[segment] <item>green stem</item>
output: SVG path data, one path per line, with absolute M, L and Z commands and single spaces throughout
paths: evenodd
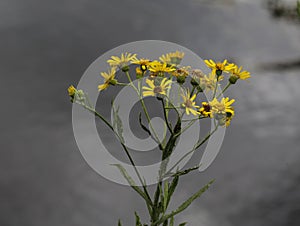
M 190 99 L 192 97 L 196 87 L 194 85 L 190 94 Z
M 142 180 L 141 176 L 138 171 L 134 162 L 126 146 L 122 141 L 121 143 L 121 139 L 118 133 L 116 133 L 112 125 L 100 114 L 93 108 L 90 107 L 85 104 L 79 104 L 81 105 L 86 109 L 93 113 L 103 121 L 113 132 L 117 137 L 127 156 L 131 164 L 132 164 L 137 175 L 141 184 L 150 204 L 150 206 L 146 200 L 146 203 L 147 207 L 150 214 L 151 214 L 151 207 L 153 204 L 150 196 L 148 192 L 147 187 L 143 180 Z
M 134 86 L 129 73 L 127 70 L 125 73 L 130 83 L 130 85 L 136 92 L 139 98 L 142 105 L 143 110 L 145 114 L 150 127 L 153 132 L 153 134 L 155 138 L 154 140 L 155 140 L 157 144 L 160 144 L 161 143 L 156 132 L 153 127 L 151 121 L 150 117 L 144 102 L 141 94 L 141 91 L 140 91 Z
M 218 126 L 216 126 L 213 131 L 212 131 L 209 133 L 208 134 L 202 141 L 199 140 L 194 146 L 192 150 L 188 152 L 178 160 L 174 166 L 166 173 L 167 175 L 170 174 L 173 169 L 184 159 L 189 155 L 195 151 L 203 144 L 215 133 L 218 128 Z
M 223 93 L 224 95 L 224 93 L 231 85 L 231 84 L 229 81 L 227 85 L 226 85 L 222 91 L 217 97 L 218 99 Z
M 171 126 L 170 126 L 167 114 L 165 107 L 165 104 L 163 99 L 161 99 L 162 105 L 163 107 L 164 117 L 167 125 L 167 129 L 168 128 L 170 133 L 172 134 L 173 132 Z

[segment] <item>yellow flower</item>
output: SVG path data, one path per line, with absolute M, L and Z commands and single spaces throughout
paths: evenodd
M 229 100 L 229 99 L 227 96 L 226 98 L 222 98 L 222 99 L 220 102 L 215 98 L 209 103 L 211 107 L 211 111 L 214 117 L 218 120 L 220 125 L 222 126 L 224 125 L 229 126 L 232 118 L 233 118 L 234 114 L 235 114 L 233 106 L 230 106 L 236 101 L 233 99 Z
M 128 67 L 128 66 L 131 62 L 132 61 L 136 61 L 136 54 L 127 53 L 126 51 L 125 55 L 123 52 L 120 57 L 116 56 L 112 56 L 111 59 L 107 60 L 107 64 L 108 62 L 111 67 L 118 67 L 122 68 L 124 67 Z
M 136 76 L 138 79 L 143 77 L 143 73 L 144 74 L 142 70 L 141 71 L 140 67 L 136 67 Z
M 199 110 L 200 114 L 205 117 L 212 117 L 211 111 L 211 107 L 210 107 L 209 103 L 205 102 L 202 102 L 202 106 Z
M 178 65 L 180 63 L 184 56 L 185 55 L 184 52 L 181 52 L 177 51 L 175 52 L 171 52 L 165 55 L 163 55 L 158 59 L 162 62 L 168 64 L 173 64 Z
M 209 90 L 213 91 L 214 89 L 215 91 L 215 87 L 217 82 L 217 78 L 215 74 L 211 73 L 208 76 L 206 75 L 205 74 L 203 79 L 200 79 L 200 81 L 204 86 L 206 88 Z M 221 76 L 221 78 L 220 81 L 222 78 Z
M 116 70 L 115 68 L 111 68 L 110 71 L 106 72 L 101 72 L 101 75 L 104 79 L 104 83 L 98 86 L 99 91 L 101 91 L 106 89 L 110 86 L 108 85 L 115 85 L 117 81 L 116 82 L 115 77 Z
M 182 107 L 186 108 L 185 109 L 186 114 L 189 115 L 190 113 L 194 115 L 196 115 L 200 114 L 196 109 L 200 108 L 198 107 L 200 106 L 197 106 L 195 101 L 194 101 L 196 97 L 196 94 L 195 94 L 191 97 L 190 98 L 190 93 L 188 89 L 184 94 L 181 95 L 183 99 Z
M 223 115 L 231 114 L 231 116 L 234 116 L 234 109 L 231 105 L 236 101 L 233 99 L 229 100 L 229 99 L 227 96 L 226 98 L 222 98 L 220 102 L 216 99 L 218 98 L 214 98 L 209 104 L 211 106 L 211 110 L 214 115 L 218 114 Z
M 212 74 L 219 76 L 221 75 L 223 71 L 225 72 L 229 72 L 233 69 L 235 65 L 233 64 L 228 64 L 227 60 L 225 60 L 222 62 L 214 62 L 214 61 L 210 59 L 211 60 L 204 60 L 204 61 L 208 67 L 212 69 Z
M 146 83 L 147 83 L 149 87 L 144 86 L 143 89 L 143 95 L 144 97 L 149 96 L 154 96 L 158 94 L 165 95 L 166 95 L 166 90 L 170 88 L 170 85 L 172 81 L 167 79 L 168 78 L 163 78 L 160 84 L 159 85 L 155 85 L 154 82 L 156 81 L 148 79 L 147 78 Z
M 229 126 L 233 117 L 233 115 L 228 115 L 227 114 L 225 124 L 227 128 Z
M 196 79 L 203 79 L 205 75 L 203 71 L 199 69 L 193 69 L 191 73 L 193 78 Z
M 232 75 L 237 77 L 238 79 L 245 80 L 251 77 L 250 72 L 244 70 L 243 72 L 242 69 L 243 69 L 241 65 L 241 67 L 238 67 L 236 64 L 235 66 L 231 71 Z
M 160 57 L 159 58 L 159 59 L 162 63 L 169 64 L 171 63 L 171 59 L 169 54 L 164 55 L 164 54 Z
M 132 64 L 135 64 L 140 65 L 140 68 L 142 71 L 146 71 L 150 62 L 150 60 L 148 59 L 140 58 L 142 59 L 137 59 L 132 61 Z
M 168 66 L 166 63 L 162 63 L 157 61 L 154 61 L 149 64 L 149 71 L 151 71 L 154 76 L 160 76 L 162 77 L 166 74 L 164 73 L 169 73 L 175 70 L 175 68 L 173 67 Z
M 77 91 L 77 89 L 72 85 L 68 87 L 68 93 L 70 97 L 73 97 Z
M 180 77 L 181 76 L 186 77 L 188 76 L 190 72 L 189 73 L 190 66 L 184 66 L 186 67 L 181 67 L 174 70 L 171 74 L 176 77 Z
M 183 53 L 185 52 L 181 52 L 178 51 L 174 52 L 169 53 L 169 56 L 172 58 L 178 58 L 178 59 L 182 60 L 185 54 Z

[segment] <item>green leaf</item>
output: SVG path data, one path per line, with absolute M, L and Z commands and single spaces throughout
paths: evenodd
M 124 139 L 122 135 L 123 133 L 123 127 L 121 119 L 119 116 L 119 106 L 116 110 L 113 106 L 113 128 L 114 130 L 117 134 L 118 135 L 121 142 L 124 143 Z
M 140 223 L 140 218 L 137 213 L 138 212 L 135 212 L 136 226 L 142 226 L 141 221 Z
M 175 176 L 173 179 L 169 188 L 167 199 L 167 207 L 175 190 L 178 184 L 179 180 L 179 176 Z
M 186 222 L 182 222 L 184 223 L 179 224 L 179 226 L 184 226 L 188 223 Z
M 172 177 L 176 176 L 180 176 L 185 175 L 192 171 L 199 169 L 199 166 L 194 166 L 196 167 L 192 167 L 188 169 L 181 171 L 179 171 L 173 174 Z
M 164 184 L 164 198 L 162 202 L 163 202 L 163 206 L 164 212 L 166 211 L 168 204 L 168 197 L 169 189 L 169 185 L 168 181 L 165 181 Z
M 172 216 L 170 220 L 170 222 L 169 226 L 174 226 L 174 216 Z
M 112 164 L 117 167 L 118 167 L 118 168 L 131 187 L 144 199 L 151 207 L 152 203 L 144 192 L 136 185 L 134 181 L 127 172 L 124 167 L 119 164 Z
M 119 218 L 118 222 L 118 226 L 122 226 L 121 221 Z
M 208 189 L 214 181 L 213 179 L 212 181 L 211 181 L 203 187 L 197 192 L 186 201 L 182 204 L 174 211 L 173 211 L 169 214 L 166 215 L 156 222 L 153 224 L 160 224 L 166 220 L 172 217 L 186 209 L 194 200 L 201 196 L 204 192 L 208 190 Z
M 168 220 L 166 220 L 165 222 L 164 220 L 163 226 L 168 226 Z
M 158 184 L 159 188 L 160 198 L 160 203 L 162 211 L 160 212 L 164 212 L 165 211 L 164 204 L 165 200 L 164 202 L 165 199 L 164 194 L 162 191 L 162 184 L 160 183 Z
M 299 17 L 300 15 L 300 1 L 298 1 L 297 4 L 297 11 Z

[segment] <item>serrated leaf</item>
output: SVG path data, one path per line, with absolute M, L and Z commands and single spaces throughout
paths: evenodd
M 113 128 L 114 130 L 117 134 L 118 135 L 121 142 L 124 143 L 124 139 L 122 133 L 123 135 L 123 125 L 120 117 L 119 116 L 119 106 L 116 110 L 113 106 Z
M 138 212 L 135 212 L 136 226 L 142 226 L 141 221 L 140 223 L 140 218 L 137 213 Z
M 131 177 L 127 172 L 124 167 L 119 164 L 112 164 L 115 166 L 119 169 L 124 178 L 126 179 L 129 184 L 149 205 L 152 205 L 151 200 L 149 200 L 149 199 L 145 193 L 139 188 Z
M 208 190 L 208 189 L 214 181 L 213 179 L 212 181 L 211 181 L 203 187 L 197 192 L 193 195 L 176 209 L 176 210 L 171 212 L 171 213 L 166 215 L 156 222 L 153 224 L 158 224 L 158 225 L 162 223 L 166 220 L 172 217 L 186 209 L 193 201 L 201 196 L 204 192 Z

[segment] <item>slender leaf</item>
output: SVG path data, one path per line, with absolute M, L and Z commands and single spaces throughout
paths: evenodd
M 174 216 L 172 216 L 170 220 L 170 222 L 169 226 L 174 226 Z
M 213 179 L 212 181 L 211 181 L 203 187 L 197 192 L 181 205 L 174 211 L 169 214 L 166 215 L 156 222 L 153 224 L 158 224 L 158 225 L 162 223 L 166 220 L 172 217 L 186 209 L 192 202 L 203 194 L 211 185 L 214 181 Z
M 123 133 L 123 125 L 120 117 L 119 116 L 119 106 L 116 110 L 113 106 L 113 127 L 114 131 L 118 134 L 119 137 L 121 142 L 124 143 L 124 139 L 122 135 Z
M 164 204 L 165 200 L 164 202 L 165 199 L 164 194 L 162 190 L 163 188 L 162 189 L 162 184 L 160 183 L 157 185 L 159 186 L 160 198 L 160 203 L 162 210 L 163 213 L 165 211 Z
M 173 194 L 178 184 L 179 180 L 179 176 L 175 176 L 173 179 L 169 188 L 169 190 L 167 198 L 167 207 Z
M 144 192 L 136 185 L 134 181 L 127 172 L 124 167 L 119 164 L 112 164 L 117 167 L 118 167 L 118 168 L 131 187 L 144 199 L 151 207 L 152 203 Z
M 192 167 L 188 169 L 181 171 L 179 171 L 172 175 L 172 177 L 176 176 L 180 176 L 185 175 L 192 171 L 199 169 L 199 166 L 194 166 L 196 167 Z
M 188 223 L 186 222 L 182 222 L 184 223 L 179 224 L 179 226 L 184 226 Z
M 142 226 L 141 221 L 140 223 L 140 218 L 137 213 L 138 212 L 135 212 L 136 226 Z
M 297 11 L 299 18 L 300 16 L 300 1 L 298 1 L 297 4 Z
M 163 206 L 164 212 L 166 211 L 168 204 L 168 197 L 169 189 L 169 185 L 168 181 L 165 181 L 164 186 L 164 200 L 161 202 L 163 202 Z
M 163 226 L 168 226 L 168 220 L 165 220 L 163 224 Z

